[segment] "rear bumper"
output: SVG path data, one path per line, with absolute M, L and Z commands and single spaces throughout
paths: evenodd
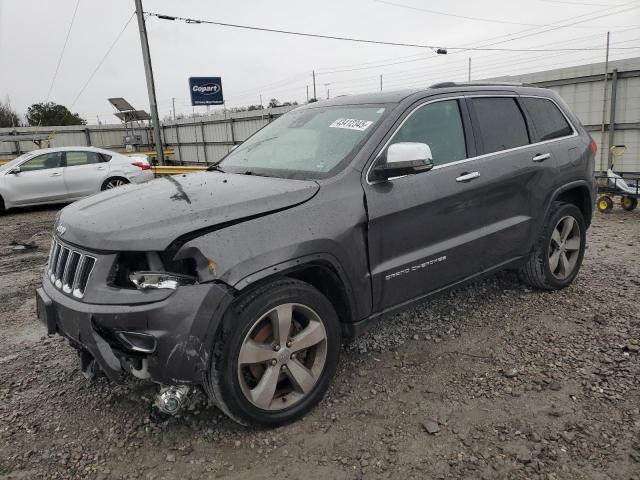
M 226 285 L 212 283 L 181 287 L 166 299 L 157 302 L 131 306 L 123 305 L 99 305 L 80 302 L 60 292 L 45 277 L 42 288 L 37 289 L 38 318 L 47 326 L 49 334 L 57 333 L 67 338 L 76 348 L 89 352 L 107 376 L 113 381 L 122 382 L 125 371 L 122 365 L 141 358 L 146 359 L 151 380 L 157 383 L 172 385 L 202 383 L 204 373 L 208 370 L 209 358 L 217 328 L 226 309 L 233 299 L 232 293 Z M 152 335 L 156 340 L 155 350 L 149 354 L 142 354 L 131 350 L 114 335 L 119 331 L 137 332 Z

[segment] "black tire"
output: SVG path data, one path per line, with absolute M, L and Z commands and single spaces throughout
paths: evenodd
M 586 227 L 582 213 L 575 205 L 561 202 L 554 202 L 529 258 L 519 271 L 520 279 L 525 283 L 536 288 L 547 290 L 558 290 L 566 287 L 572 283 L 579 271 L 583 259 L 586 242 Z M 579 247 L 575 252 L 575 263 L 570 273 L 564 278 L 560 278 L 551 271 L 550 262 L 550 256 L 552 236 L 559 222 L 566 217 L 573 217 L 579 230 Z
M 110 177 L 104 181 L 101 187 L 101 191 L 102 191 L 113 188 L 130 183 L 126 178 L 122 177 Z M 118 185 L 110 187 L 110 185 L 117 182 L 121 182 L 121 185 Z
M 4 214 L 6 211 L 4 201 L 1 195 L 0 198 L 0 215 Z
M 626 195 L 622 197 L 621 201 L 621 205 L 624 210 L 628 211 L 632 211 L 636 208 L 638 204 L 638 200 L 637 197 L 635 197 L 628 195 Z
M 614 205 L 613 201 L 610 197 L 605 195 L 600 197 L 597 202 L 598 210 L 602 213 L 608 213 L 612 210 Z
M 341 332 L 339 320 L 334 308 L 327 298 L 311 285 L 294 279 L 282 279 L 263 286 L 238 298 L 225 314 L 220 331 L 214 345 L 212 359 L 208 377 L 209 383 L 208 390 L 214 401 L 224 413 L 237 422 L 244 425 L 251 424 L 273 427 L 291 422 L 303 416 L 321 400 L 329 386 L 334 375 L 339 361 L 341 345 Z M 290 407 L 274 410 L 259 408 L 246 395 L 240 380 L 241 371 L 239 357 L 241 350 L 247 339 L 260 324 L 260 319 L 275 308 L 286 304 L 293 304 L 313 310 L 323 325 L 326 336 L 323 344 L 323 353 L 324 363 L 312 388 L 306 393 L 296 393 L 297 399 Z M 277 385 L 287 384 L 289 378 L 281 373 Z M 274 405 L 281 400 L 274 395 L 271 401 Z M 265 363 L 263 376 L 267 375 L 268 364 Z

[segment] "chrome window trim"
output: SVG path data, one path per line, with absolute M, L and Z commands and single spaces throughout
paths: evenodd
M 436 170 L 465 163 L 471 161 L 482 159 L 501 154 L 516 151 L 538 145 L 543 145 L 562 140 L 578 136 L 578 133 L 573 123 L 567 116 L 563 110 L 553 98 L 537 95 L 499 94 L 480 94 L 478 95 L 465 95 L 450 97 L 439 98 L 426 101 L 418 105 L 413 109 L 395 130 L 391 136 L 376 155 L 373 161 L 367 170 L 366 177 L 366 183 L 369 185 L 374 185 L 385 181 L 385 180 L 370 180 L 370 173 L 377 160 L 393 139 L 398 131 L 413 114 L 417 110 L 422 107 L 429 104 L 447 100 L 455 100 L 469 98 L 494 98 L 498 97 L 517 98 L 539 98 L 551 101 L 556 106 L 572 129 L 572 134 L 541 142 L 529 143 L 529 144 L 476 156 L 435 166 L 430 170 Z M 386 180 L 391 181 L 409 176 L 409 175 L 396 176 Z

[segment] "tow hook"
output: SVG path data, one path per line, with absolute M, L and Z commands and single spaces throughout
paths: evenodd
M 168 415 L 175 415 L 184 407 L 192 390 L 190 386 L 186 386 L 176 386 L 162 387 L 156 398 L 155 404 L 159 411 Z

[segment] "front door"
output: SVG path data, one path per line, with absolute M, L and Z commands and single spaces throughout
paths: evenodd
M 63 179 L 63 154 L 59 152 L 52 152 L 33 157 L 21 164 L 19 173 L 4 176 L 11 201 L 16 205 L 26 205 L 34 203 L 43 203 L 63 199 L 66 195 L 66 188 Z
M 435 167 L 430 171 L 380 182 L 367 182 L 365 187 L 369 216 L 369 249 L 374 309 L 378 311 L 409 301 L 487 270 L 518 255 L 516 251 L 526 248 L 530 220 L 526 194 L 518 189 L 527 190 L 525 185 L 518 186 L 518 162 L 510 166 L 506 156 L 506 162 L 494 160 L 491 155 L 476 155 L 475 135 L 471 131 L 471 116 L 467 114 L 467 102 L 459 99 L 446 99 L 429 102 L 415 109 L 401 125 L 388 143 L 413 142 L 427 143 L 431 149 Z M 525 124 L 523 138 L 517 137 L 515 143 L 529 143 Z M 383 158 L 387 145 L 380 154 Z

